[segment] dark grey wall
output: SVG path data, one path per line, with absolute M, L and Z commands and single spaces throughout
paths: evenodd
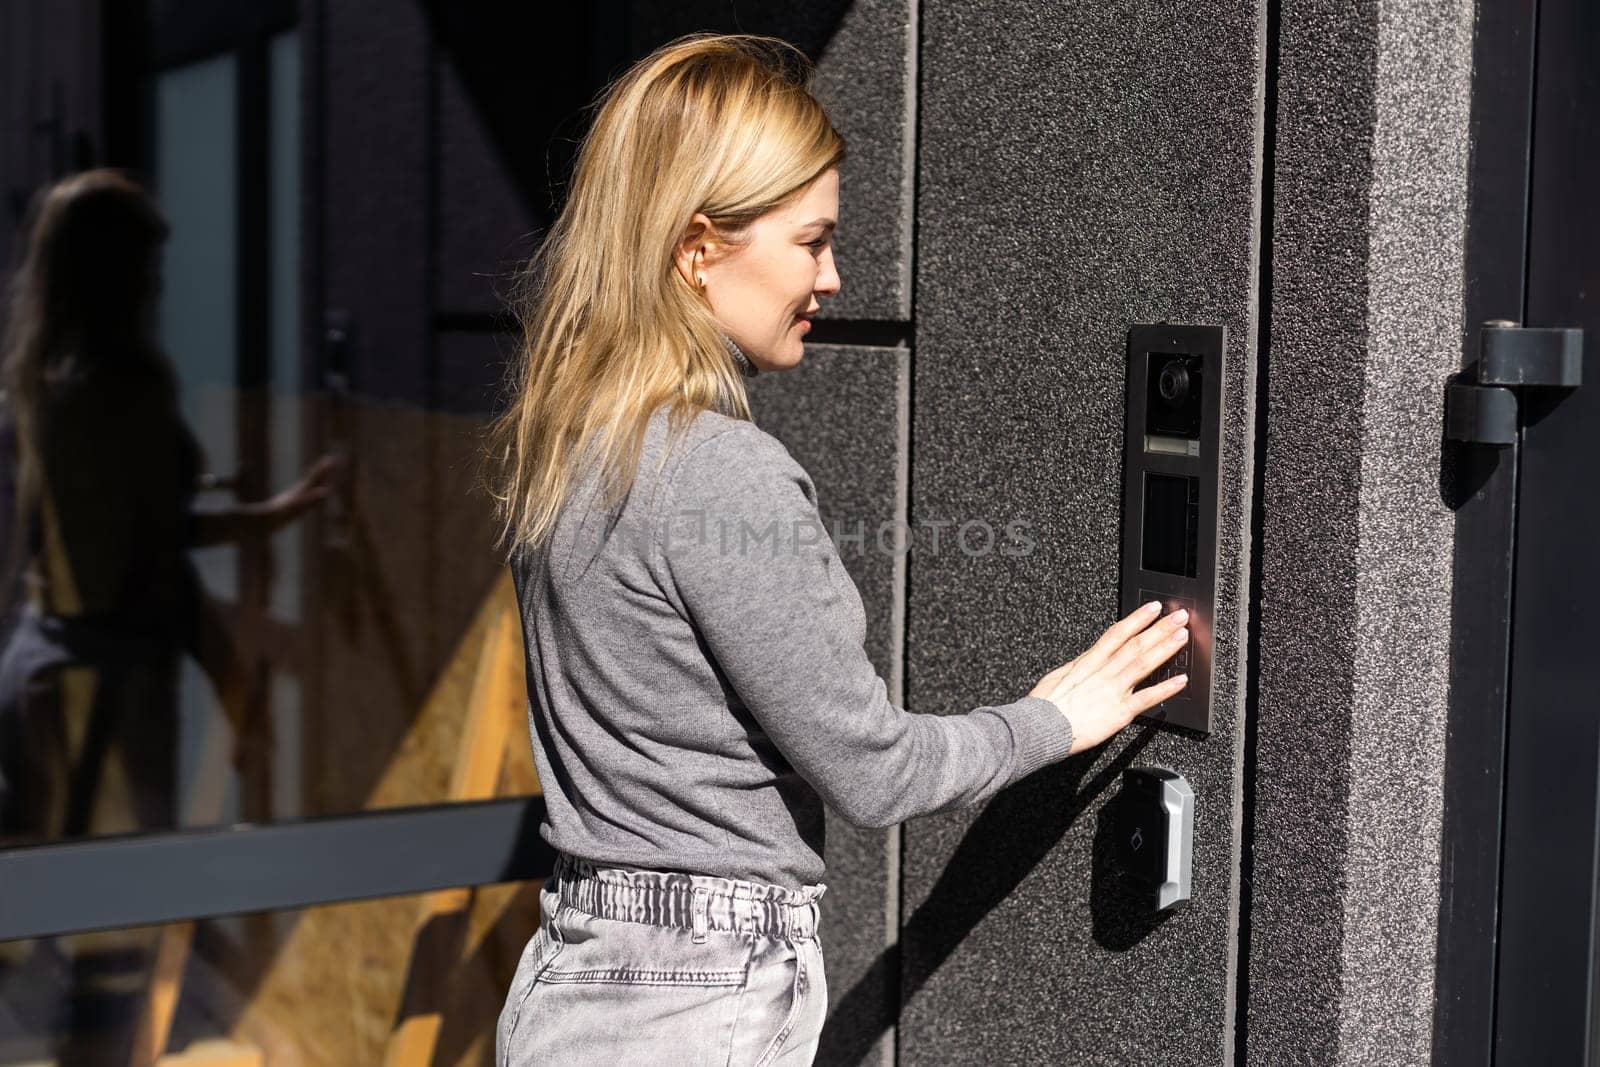
M 1249 984 L 1249 1063 L 1425 1064 L 1430 1056 L 1447 689 L 1453 520 L 1439 490 L 1443 383 L 1459 363 L 1473 5 L 1470 0 L 1426 0 L 1389 4 L 1287 0 L 1283 2 L 1272 253 L 1271 357 L 1264 501 L 1256 817 Z
M 910 578 L 909 706 L 952 713 L 1026 693 L 1042 674 L 1085 649 L 1117 616 L 1118 534 L 1126 330 L 1138 322 L 1216 323 L 1227 327 L 1213 731 L 1205 740 L 1140 727 L 1005 791 L 985 808 L 906 824 L 902 1063 L 1217 1063 L 1227 1061 L 1232 1022 L 1245 616 L 1251 447 L 1263 14 L 1258 2 L 970 3 L 930 0 L 923 6 L 911 513 L 919 519 L 1030 520 L 1039 542 L 1031 556 L 968 558 L 956 551 L 913 558 Z M 1101 812 L 1124 766 L 1164 762 L 1186 775 L 1196 791 L 1193 904 L 1161 922 L 1127 906 L 1109 876 Z
M 915 144 L 916 5 L 908 0 L 859 0 L 849 5 L 820 56 L 814 87 L 847 144 L 847 161 L 841 170 L 840 225 L 836 238 L 836 256 L 843 281 L 840 293 L 829 302 L 827 314 L 831 318 L 905 321 L 911 315 L 912 169 Z

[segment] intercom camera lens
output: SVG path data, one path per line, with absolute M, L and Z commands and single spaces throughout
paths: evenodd
M 1188 374 L 1181 362 L 1173 361 L 1162 368 L 1159 377 L 1159 392 L 1163 399 L 1172 404 L 1181 403 L 1188 395 L 1190 383 Z
M 1148 353 L 1146 368 L 1146 433 L 1151 435 L 1184 438 L 1197 441 L 1200 435 L 1202 416 L 1202 397 L 1205 386 L 1205 371 L 1202 358 L 1197 354 L 1159 351 Z

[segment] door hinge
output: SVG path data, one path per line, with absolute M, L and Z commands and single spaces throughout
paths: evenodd
M 1503 319 L 1486 322 L 1480 330 L 1480 357 L 1447 387 L 1445 402 L 1447 439 L 1489 445 L 1515 444 L 1518 430 L 1518 390 L 1533 388 L 1573 389 L 1581 385 L 1583 330 L 1578 328 L 1530 328 Z

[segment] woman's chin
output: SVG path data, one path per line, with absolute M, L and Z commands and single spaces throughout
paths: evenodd
M 752 359 L 760 370 L 781 371 L 791 369 L 803 361 L 805 349 L 799 330 L 791 333 L 776 344 L 762 352 L 759 359 Z M 747 349 L 747 357 L 751 354 Z

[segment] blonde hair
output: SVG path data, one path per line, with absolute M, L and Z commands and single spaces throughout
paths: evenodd
M 519 281 L 514 306 L 522 325 L 522 348 L 506 379 L 511 402 L 489 427 L 490 475 L 503 548 L 532 547 L 548 536 L 587 459 L 600 464 L 608 487 L 607 507 L 619 503 L 631 488 L 650 416 L 669 402 L 669 444 L 703 408 L 751 419 L 742 376 L 705 299 L 678 274 L 673 255 L 695 212 L 703 213 L 733 241 L 759 217 L 789 200 L 844 158 L 845 143 L 807 87 L 813 66 L 797 48 L 771 36 L 694 34 L 668 43 L 634 65 L 601 94 L 597 116 L 578 153 L 565 206 Z

